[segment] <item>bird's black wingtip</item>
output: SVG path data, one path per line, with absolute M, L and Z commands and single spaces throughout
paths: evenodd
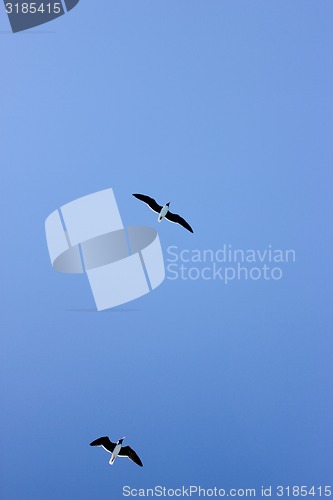
M 90 443 L 90 446 L 97 446 L 101 443 L 98 442 L 101 440 L 97 439 L 93 441 Z

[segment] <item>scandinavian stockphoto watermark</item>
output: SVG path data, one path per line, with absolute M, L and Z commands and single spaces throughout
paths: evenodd
M 208 281 L 215 280 L 219 280 L 225 284 L 236 281 L 256 281 L 260 280 L 271 281 L 277 281 L 283 278 L 286 266 L 296 262 L 296 251 L 293 249 L 284 249 L 274 248 L 270 243 L 266 248 L 256 249 L 245 249 L 235 248 L 230 244 L 224 244 L 218 249 L 181 249 L 177 246 L 169 246 L 166 251 L 166 278 L 170 280 L 189 280 L 193 281 L 200 280 Z
M 13 33 L 15 33 L 33 28 L 54 20 L 62 16 L 76 7 L 80 0 L 42 0 L 31 2 L 27 2 L 23 0 L 16 0 L 12 1 L 4 0 L 5 8 Z
M 122 493 L 124 497 L 184 497 L 182 498 L 191 497 L 256 497 L 256 490 L 253 488 L 245 488 L 247 489 L 239 488 L 232 488 L 228 490 L 223 488 L 214 487 L 210 488 L 204 488 L 198 485 L 182 486 L 174 488 L 168 488 L 164 486 L 158 485 L 152 488 L 133 488 L 129 486 L 124 486 Z
M 280 497 L 284 498 L 297 497 L 328 497 L 332 496 L 332 485 L 319 486 L 311 485 L 285 485 L 271 486 L 265 485 L 255 488 L 231 488 L 213 487 L 205 488 L 198 485 L 182 486 L 174 488 L 169 488 L 161 485 L 157 485 L 151 488 L 133 488 L 128 485 L 122 487 L 122 495 L 125 497 L 181 497 L 185 498 L 192 497 L 225 497 L 239 498 L 258 497 Z

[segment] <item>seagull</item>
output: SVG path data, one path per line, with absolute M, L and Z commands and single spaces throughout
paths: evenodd
M 133 449 L 129 446 L 122 446 L 122 442 L 126 438 L 124 437 L 118 440 L 117 443 L 114 443 L 106 436 L 97 439 L 90 443 L 90 446 L 101 446 L 112 455 L 109 461 L 109 464 L 112 465 L 117 457 L 117 456 L 124 457 L 128 458 L 138 465 L 142 467 L 143 465 L 139 457 Z
M 159 214 L 158 218 L 158 222 L 161 222 L 165 218 L 171 222 L 179 224 L 189 231 L 193 233 L 191 226 L 181 217 L 177 214 L 174 214 L 169 211 L 170 202 L 165 204 L 166 205 L 161 206 L 152 198 L 148 196 L 141 194 L 133 194 L 133 196 L 142 201 L 148 205 L 150 209 Z

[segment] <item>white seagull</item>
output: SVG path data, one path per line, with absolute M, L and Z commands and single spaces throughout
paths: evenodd
M 143 465 L 139 457 L 133 449 L 129 446 L 122 446 L 122 442 L 126 438 L 124 437 L 118 440 L 117 443 L 113 443 L 107 436 L 101 437 L 97 439 L 90 443 L 90 446 L 102 446 L 107 452 L 111 453 L 111 457 L 108 464 L 112 465 L 117 457 L 117 456 L 122 457 L 126 457 L 128 458 L 138 465 L 142 467 Z
M 170 202 L 165 204 L 161 206 L 152 198 L 148 196 L 141 194 L 133 194 L 133 196 L 142 201 L 148 205 L 150 209 L 159 214 L 158 218 L 158 222 L 161 222 L 165 218 L 171 222 L 179 224 L 189 231 L 193 233 L 193 229 L 191 227 L 184 219 L 177 214 L 174 214 L 169 211 Z

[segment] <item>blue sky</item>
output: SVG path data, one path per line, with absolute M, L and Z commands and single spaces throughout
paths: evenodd
M 8 500 L 122 498 L 122 486 L 145 487 L 199 484 L 208 487 L 240 488 L 282 484 L 327 485 L 332 479 L 333 460 L 331 411 L 332 391 L 332 211 L 333 61 L 332 4 L 328 1 L 183 1 L 99 2 L 103 7 L 82 0 L 74 10 L 50 24 L 22 33 L 11 35 L 4 8 L 0 14 L 1 70 L 1 230 L 2 236 L 1 361 L 1 498 Z M 169 244 L 182 249 L 218 249 L 229 243 L 235 248 L 288 248 L 296 251 L 296 262 L 284 266 L 282 280 L 235 281 L 225 286 L 220 280 L 167 280 L 151 294 L 113 310 L 96 313 L 86 277 L 57 274 L 50 265 L 44 234 L 44 220 L 56 208 L 76 198 L 112 186 L 125 224 L 155 226 L 166 256 Z M 126 460 L 109 467 L 105 451 L 89 448 L 89 442 L 103 434 L 115 440 L 124 435 L 145 463 L 142 469 Z M 149 194 L 185 217 L 194 229 L 194 235 L 167 222 L 158 225 L 152 213 L 130 195 L 135 192 Z

